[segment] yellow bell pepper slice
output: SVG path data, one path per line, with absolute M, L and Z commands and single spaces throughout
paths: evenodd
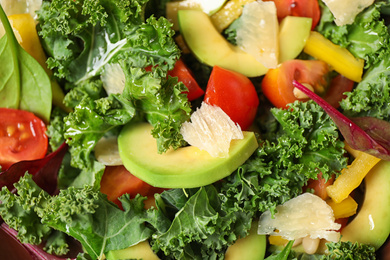
M 354 199 L 350 196 L 348 196 L 348 197 L 339 203 L 334 202 L 332 199 L 327 200 L 327 204 L 332 208 L 334 215 L 335 219 L 349 217 L 355 214 L 356 214 L 357 209 L 358 205 Z
M 225 29 L 235 20 L 242 14 L 243 8 L 245 4 L 250 3 L 256 1 L 254 0 L 230 0 L 217 12 L 210 17 L 212 22 L 218 31 L 221 32 Z
M 31 15 L 26 13 L 27 14 L 17 14 L 8 16 L 9 21 L 15 32 L 16 38 L 18 39 L 19 43 L 23 49 L 27 51 L 30 55 L 36 59 L 45 70 L 49 77 L 51 82 L 53 104 L 61 108 L 65 111 L 69 112 L 71 110 L 63 104 L 64 94 L 62 90 L 57 81 L 54 80 L 52 71 L 47 67 L 46 60 L 47 59 L 39 39 L 36 29 L 36 25 L 35 21 Z
M 334 183 L 326 188 L 327 192 L 329 196 L 334 202 L 339 203 L 346 199 L 352 191 L 360 185 L 364 178 L 368 173 L 381 159 L 366 153 L 359 151 L 353 151 L 356 156 L 353 162 L 346 168 L 342 170 L 340 175 L 334 182 Z
M 332 42 L 319 33 L 314 31 L 312 31 L 305 45 L 304 52 L 310 55 L 315 58 L 323 61 L 327 63 L 336 71 L 347 78 L 352 80 L 356 82 L 360 82 L 362 78 L 363 71 L 364 65 L 364 60 L 355 58 L 348 50 L 337 45 Z

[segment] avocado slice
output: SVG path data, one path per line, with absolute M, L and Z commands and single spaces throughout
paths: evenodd
M 193 146 L 183 147 L 176 150 L 170 150 L 163 154 L 158 154 L 156 139 L 151 136 L 152 125 L 145 123 L 139 123 L 137 124 L 128 124 L 122 129 L 118 139 L 118 147 L 120 156 L 125 167 L 134 175 L 153 186 L 163 188 L 189 188 L 198 187 L 210 184 L 219 180 L 229 175 L 249 158 L 258 146 L 257 140 L 253 132 L 243 132 L 245 138 L 238 140 L 233 140 L 230 147 L 229 156 L 225 158 L 219 158 L 213 157 L 208 153 Z
M 377 249 L 384 244 L 390 233 L 390 183 L 390 161 L 384 161 L 382 160 L 375 166 L 370 171 L 365 178 L 365 191 L 364 200 L 360 210 L 353 220 L 345 227 L 341 230 L 341 240 L 346 241 L 357 242 L 372 245 Z
M 238 72 L 248 77 L 254 77 L 263 75 L 269 70 L 253 57 L 242 50 L 238 47 L 231 44 L 218 32 L 208 15 L 201 11 L 197 10 L 178 10 L 178 18 L 180 31 L 185 41 L 190 49 L 198 59 L 200 61 L 210 66 L 215 66 L 215 65 Z
M 279 31 L 279 63 L 296 58 L 303 50 L 307 40 L 310 35 L 312 23 L 312 18 L 293 16 L 287 16 L 281 21 Z
M 106 255 L 106 259 L 109 260 L 115 260 L 136 259 L 158 260 L 159 260 L 159 258 L 153 251 L 150 246 L 148 241 L 144 241 L 137 244 L 136 245 L 123 249 L 119 250 L 115 250 L 109 251 Z
M 235 243 L 228 248 L 225 255 L 225 260 L 237 260 L 241 259 L 250 260 L 263 260 L 266 252 L 266 236 L 257 234 L 258 224 L 257 226 L 257 221 L 254 221 L 249 232 L 249 235 L 246 237 L 238 239 Z

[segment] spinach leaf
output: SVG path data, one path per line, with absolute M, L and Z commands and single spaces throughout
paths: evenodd
M 52 96 L 50 79 L 40 64 L 19 45 L 13 33 L 13 31 L 4 11 L 0 5 L 0 18 L 4 26 L 6 33 L 0 41 L 0 61 L 2 65 L 0 71 L 0 95 L 1 107 L 18 108 L 32 112 L 47 122 L 49 122 L 52 104 Z

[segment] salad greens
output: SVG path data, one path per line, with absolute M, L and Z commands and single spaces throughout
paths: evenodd
M 165 1 L 147 0 L 44 0 L 38 14 L 38 27 L 43 45 L 48 55 L 48 65 L 68 92 L 63 102 L 74 110 L 68 114 L 58 109 L 53 110 L 48 128 L 52 150 L 62 150 L 63 161 L 49 159 L 53 168 L 60 168 L 56 188 L 42 184 L 47 174 L 37 174 L 24 168 L 19 173 L 24 175 L 16 182 L 1 175 L 0 214 L 6 224 L 18 232 L 17 236 L 22 242 L 42 246 L 49 253 L 64 255 L 69 252 L 72 238 L 77 239 L 84 249 L 78 259 L 102 259 L 109 251 L 123 249 L 146 240 L 161 259 L 223 259 L 227 248 L 239 238 L 247 236 L 252 223 L 267 209 L 276 214 L 276 207 L 302 193 L 309 180 L 318 178 L 320 173 L 325 180 L 337 177 L 349 162 L 339 130 L 329 115 L 313 101 L 292 103 L 288 109 L 268 108 L 264 101 L 256 124 L 260 130 L 258 137 L 259 147 L 253 155 L 231 175 L 216 183 L 194 189 L 171 189 L 155 195 L 156 209 L 144 209 L 145 197 L 124 195 L 120 199 L 121 209 L 100 192 L 100 182 L 106 166 L 97 161 L 93 152 L 97 142 L 104 136 L 117 135 L 124 124 L 135 121 L 147 121 L 153 126 L 152 135 L 156 138 L 159 153 L 186 145 L 180 132 L 181 124 L 188 120 L 195 102 L 191 104 L 183 92 L 187 90 L 183 83 L 167 75 L 182 54 L 173 39 L 174 33 L 168 20 L 163 17 Z M 388 43 L 390 36 L 382 17 L 388 14 L 389 2 L 379 0 L 357 16 L 355 24 L 337 27 L 329 10 L 322 4 L 322 16 L 317 30 L 334 42 L 349 49 L 356 56 L 365 59 L 367 69 L 363 79 L 341 104 L 341 110 L 346 116 L 372 117 L 390 122 L 390 103 L 388 65 L 390 54 Z M 279 255 L 272 255 L 265 259 L 375 259 L 375 250 L 372 246 L 340 242 L 327 244 L 329 255 L 296 256 L 290 241 Z M 19 77 L 16 64 L 20 62 L 31 68 L 30 58 L 11 49 L 20 48 L 3 37 L 0 41 L 0 60 L 10 65 L 4 70 L 17 82 Z M 119 64 L 125 76 L 123 92 L 108 95 L 101 77 L 109 68 L 108 64 Z M 197 72 L 205 72 L 199 77 L 205 79 L 211 71 L 202 64 L 194 63 Z M 0 81 L 0 101 L 8 87 L 1 76 Z M 42 75 L 42 88 L 46 89 L 46 77 L 39 73 L 32 78 L 37 82 Z M 22 94 L 40 98 L 21 87 Z M 234 25 L 226 31 L 234 39 Z M 69 144 L 69 152 L 65 154 L 63 142 Z
M 2 106 L 14 108 L 18 108 L 32 112 L 36 114 L 45 121 L 49 122 L 52 104 L 52 97 L 51 86 L 49 78 L 45 71 L 38 62 L 19 45 L 4 11 L 0 5 L 0 19 L 5 29 L 6 34 L 0 39 L 0 61 L 2 65 L 0 76 L 0 101 Z

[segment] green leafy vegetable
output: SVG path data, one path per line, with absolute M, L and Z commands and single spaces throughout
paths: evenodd
M 347 158 L 343 156 L 345 152 L 343 142 L 339 140 L 339 136 L 336 126 L 328 115 L 315 102 L 309 101 L 307 102 L 295 102 L 287 109 L 275 109 L 271 110 L 278 123 L 272 139 L 266 140 L 260 140 L 260 146 L 251 158 L 239 168 L 237 172 L 228 177 L 226 181 L 222 183 L 222 190 L 226 195 L 227 208 L 234 208 L 237 202 L 244 211 L 253 212 L 263 212 L 269 209 L 273 214 L 277 205 L 282 204 L 288 200 L 302 193 L 302 188 L 309 179 L 316 179 L 319 172 L 328 180 L 333 174 L 338 175 L 340 170 L 347 166 Z
M 4 26 L 6 34 L 0 40 L 0 61 L 2 65 L 0 69 L 0 103 L 2 107 L 18 108 L 32 112 L 47 122 L 49 121 L 52 104 L 52 96 L 50 80 L 45 71 L 38 62 L 21 47 L 14 36 L 12 28 L 1 6 L 0 7 L 0 18 Z
M 349 242 L 341 242 L 336 243 L 327 243 L 326 245 L 329 251 L 329 254 L 322 257 L 323 260 L 372 260 L 376 259 L 375 251 L 374 247 L 369 245 Z

